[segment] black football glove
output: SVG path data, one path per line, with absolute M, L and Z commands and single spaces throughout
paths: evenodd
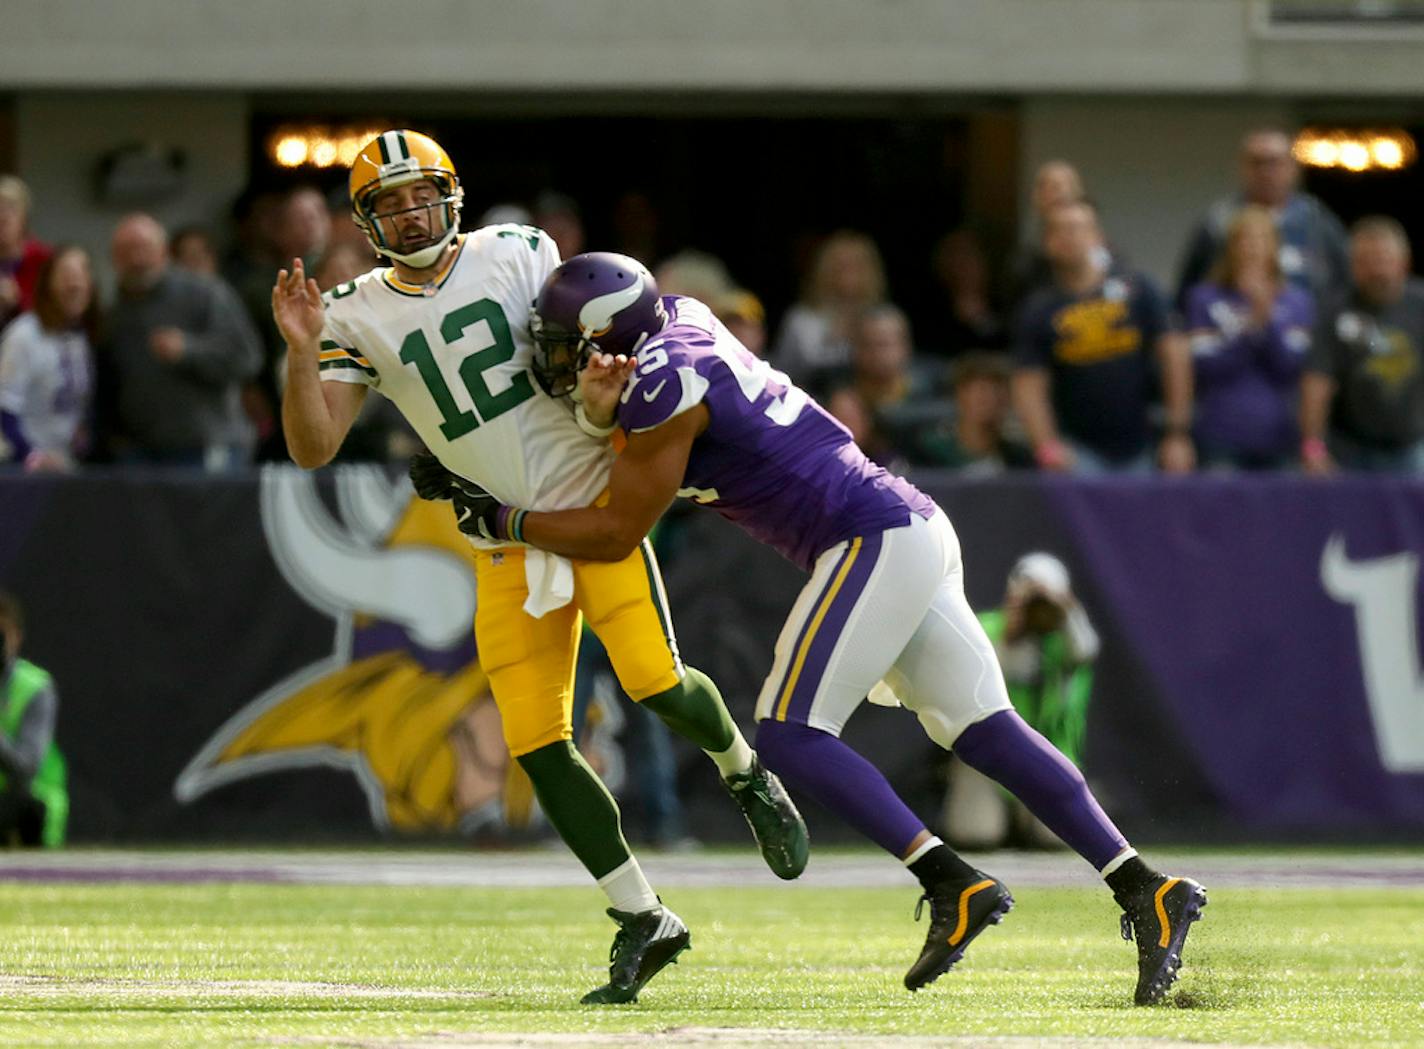
M 452 497 L 459 530 L 468 535 L 495 541 L 507 541 L 513 537 L 508 532 L 514 512 L 473 482 L 461 481 L 455 487 Z
M 411 456 L 408 470 L 409 476 L 416 493 L 421 499 L 433 501 L 449 500 L 453 497 L 461 480 L 444 466 L 435 455 L 429 452 L 419 452 Z

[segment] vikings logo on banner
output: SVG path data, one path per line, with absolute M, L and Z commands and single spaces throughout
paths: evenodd
M 504 818 L 504 797 L 527 817 L 528 788 L 505 791 L 506 775 L 519 767 L 508 762 L 497 713 L 471 636 L 475 605 L 474 562 L 469 544 L 457 530 L 447 504 L 416 500 L 404 478 L 392 483 L 379 468 L 345 468 L 335 473 L 339 521 L 326 509 L 310 473 L 274 466 L 262 474 L 260 497 L 263 528 L 272 556 L 286 580 L 310 605 L 332 617 L 335 626 L 331 655 L 274 683 L 221 726 L 180 774 L 173 791 L 181 802 L 191 802 L 222 785 L 272 772 L 319 766 L 348 770 L 364 789 L 376 827 L 409 830 L 472 829 Z

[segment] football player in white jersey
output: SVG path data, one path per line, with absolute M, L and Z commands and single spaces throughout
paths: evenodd
M 385 131 L 360 151 L 349 176 L 353 217 L 375 248 L 392 262 L 321 295 L 297 258 L 273 287 L 273 314 L 288 347 L 283 419 L 290 455 L 302 468 L 318 468 L 334 457 L 371 387 L 393 400 L 432 452 L 411 469 L 419 495 L 449 499 L 456 476 L 475 482 L 508 504 L 550 511 L 587 505 L 605 490 L 614 453 L 607 440 L 613 418 L 590 419 L 563 399 L 536 394 L 529 324 L 531 305 L 546 277 L 561 261 L 550 237 L 531 226 L 499 225 L 459 234 L 462 189 L 449 156 L 436 142 L 412 130 Z M 625 691 L 710 755 L 750 825 L 770 868 L 783 879 L 799 876 L 808 856 L 805 825 L 777 779 L 762 767 L 731 719 L 712 681 L 680 660 L 658 569 L 647 542 L 620 563 L 572 562 L 517 544 L 476 541 L 477 610 L 474 633 L 512 754 L 526 770 L 547 818 L 608 895 L 617 924 L 608 983 L 583 997 L 590 1004 L 628 1001 L 690 942 L 686 926 L 657 899 L 623 840 L 616 803 L 571 743 L 571 688 L 581 614 L 604 643 Z

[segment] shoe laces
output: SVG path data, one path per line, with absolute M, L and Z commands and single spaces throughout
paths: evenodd
M 1134 938 L 1132 917 L 1128 912 L 1124 911 L 1120 918 L 1120 930 L 1123 939 L 1128 942 L 1132 942 Z

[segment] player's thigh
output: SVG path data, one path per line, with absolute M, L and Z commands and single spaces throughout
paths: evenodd
M 773 666 L 759 696 L 756 717 L 797 722 L 838 734 L 851 713 L 889 670 L 895 658 L 914 633 L 933 595 L 943 567 L 941 553 L 924 520 L 916 517 L 907 526 L 857 538 L 823 553 L 778 637 Z
M 684 673 L 660 571 L 650 543 L 645 540 L 629 557 L 617 562 L 575 562 L 575 600 L 608 653 L 609 659 L 622 688 L 633 700 L 641 700 L 677 686 Z
M 962 570 L 957 564 L 940 582 L 923 619 L 885 677 L 902 703 L 917 714 L 930 737 L 947 749 L 966 727 L 996 712 L 1012 708 L 995 649 L 964 596 Z
M 536 619 L 524 611 L 522 606 L 528 595 L 522 551 L 500 551 L 501 557 L 481 550 L 476 557 L 478 599 L 474 631 L 479 657 L 501 716 L 506 744 L 516 757 L 562 739 L 571 739 L 572 684 L 580 621 L 577 608 L 571 604 Z

